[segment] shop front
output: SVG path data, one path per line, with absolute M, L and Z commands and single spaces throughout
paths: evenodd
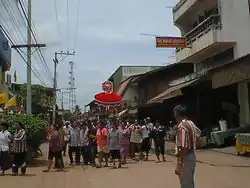
M 250 89 L 249 85 L 250 77 L 250 65 L 249 63 L 250 59 L 250 55 L 247 55 L 230 63 L 217 69 L 215 69 L 211 75 L 213 92 L 213 98 L 214 107 L 213 116 L 217 118 L 215 119 L 220 122 L 225 122 L 225 125 L 222 131 L 222 127 L 220 124 L 220 130 L 211 133 L 212 142 L 218 145 L 227 145 L 231 144 L 235 142 L 235 135 L 238 133 L 250 132 L 250 108 L 249 104 L 250 98 Z
M 224 67 L 222 67 L 216 70 L 215 71 L 212 75 L 212 88 L 216 91 L 214 92 L 225 89 L 223 93 L 223 90 L 221 95 L 225 98 L 233 98 L 230 100 L 235 102 L 229 102 L 233 105 L 229 105 L 224 104 L 224 106 L 228 106 L 228 107 L 232 112 L 237 113 L 239 117 L 238 120 L 238 125 L 241 126 L 250 125 L 250 108 L 249 104 L 250 96 L 249 88 L 250 78 L 250 65 L 249 63 L 250 59 L 250 55 L 241 58 Z M 227 89 L 230 88 L 232 89 Z

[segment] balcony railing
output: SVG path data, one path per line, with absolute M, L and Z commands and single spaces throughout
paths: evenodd
M 221 24 L 220 23 L 220 15 L 211 15 L 197 26 L 189 32 L 184 36 L 186 38 L 187 44 L 188 45 L 192 43 L 198 39 L 202 36 L 210 31 L 210 30 L 216 28 L 214 29 L 220 28 Z M 177 52 L 181 50 L 183 48 L 177 48 L 176 51 Z
M 188 0 L 181 0 L 177 3 L 178 4 L 174 6 L 173 8 L 173 12 L 174 14 L 177 10 L 178 12 L 178 9 Z

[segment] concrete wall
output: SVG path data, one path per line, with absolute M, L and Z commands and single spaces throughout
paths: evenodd
M 237 43 L 234 52 L 235 59 L 245 55 L 250 52 L 250 39 L 249 35 L 250 31 L 250 17 L 248 0 L 219 0 L 221 15 L 222 29 L 220 33 L 219 40 L 223 41 L 228 42 L 232 41 Z
M 138 93 L 138 89 L 136 85 L 130 85 L 127 89 L 123 97 L 123 100 L 128 101 L 131 103 L 133 103 L 135 100 L 136 99 L 140 98 L 139 97 Z
M 144 66 L 146 67 L 142 66 L 135 67 L 129 66 L 127 66 L 122 67 L 122 78 L 125 79 L 133 75 L 142 74 L 153 70 L 156 69 L 160 68 L 161 67 L 154 66 L 150 67 L 152 66 Z

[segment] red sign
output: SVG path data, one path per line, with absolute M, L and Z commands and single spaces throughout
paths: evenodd
M 178 47 L 185 48 L 187 46 L 186 41 L 186 39 L 182 37 L 156 37 L 156 47 L 159 48 L 180 48 Z

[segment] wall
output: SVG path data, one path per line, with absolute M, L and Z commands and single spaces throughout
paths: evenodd
M 237 44 L 235 48 L 234 53 L 235 59 L 236 59 L 249 53 L 250 51 L 250 39 L 249 35 L 250 31 L 250 17 L 248 0 L 219 0 L 220 4 L 221 16 L 222 25 L 222 29 L 219 36 L 219 40 L 227 42 L 236 42 Z
M 134 100 L 139 98 L 138 91 L 138 89 L 136 85 L 130 85 L 127 89 L 125 93 L 124 92 L 123 100 L 128 101 L 130 102 L 128 103 L 132 103 L 134 102 L 136 101 Z
M 157 66 L 140 66 L 136 67 L 130 66 L 125 66 L 123 67 L 122 68 L 122 78 L 123 80 L 133 75 L 142 74 L 153 70 L 156 69 L 160 68 L 160 65 L 159 67 Z
M 113 80 L 112 81 L 114 85 L 114 88 L 117 88 L 119 85 L 122 79 L 122 67 L 119 67 L 115 73 L 112 77 Z

